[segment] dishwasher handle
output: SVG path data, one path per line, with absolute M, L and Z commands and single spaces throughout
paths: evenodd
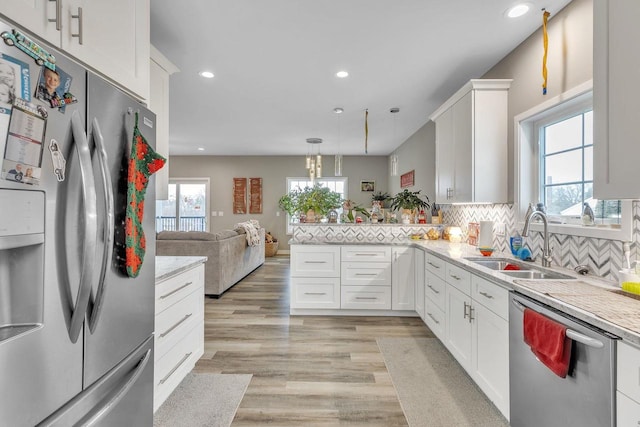
M 599 349 L 604 347 L 604 343 L 596 339 L 587 336 L 571 329 L 567 327 L 565 335 L 569 338 L 573 340 L 581 343 L 590 347 Z M 523 312 L 526 307 L 532 310 L 534 310 L 526 306 L 520 302 L 512 298 L 513 305 L 519 310 Z

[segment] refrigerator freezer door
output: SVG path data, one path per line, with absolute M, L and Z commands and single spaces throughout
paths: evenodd
M 99 380 L 41 423 L 37 427 L 98 426 L 110 427 L 115 426 L 149 426 L 153 424 L 153 416 L 151 410 L 144 411 L 139 408 L 151 408 L 153 395 L 153 337 L 149 337 L 141 346 L 137 348 L 115 367 Z
M 66 106 L 64 112 L 34 97 L 42 69 L 31 58 L 16 48 L 0 42 L 0 53 L 5 61 L 15 65 L 7 56 L 22 62 L 25 66 L 18 75 L 20 95 L 29 94 L 32 103 L 44 107 L 48 114 L 41 165 L 41 177 L 39 185 L 29 185 L 0 179 L 0 188 L 44 193 L 44 265 L 33 265 L 28 275 L 40 270 L 43 285 L 37 289 L 42 296 L 42 327 L 0 342 L 0 420 L 0 424 L 15 426 L 33 426 L 39 422 L 82 390 L 82 367 L 83 347 L 81 339 L 74 344 L 69 337 L 69 325 L 78 290 L 79 280 L 78 254 L 82 252 L 82 222 L 79 215 L 80 210 L 72 213 L 69 218 L 59 218 L 58 209 L 65 201 L 65 188 L 72 187 L 79 191 L 78 173 L 72 174 L 63 182 L 58 181 L 54 172 L 52 158 L 47 146 L 52 139 L 56 140 L 67 159 L 67 170 L 77 171 L 78 166 L 70 122 L 71 115 L 76 110 L 84 120 L 86 106 L 85 102 L 86 70 L 41 42 L 49 52 L 56 54 L 56 66 L 72 79 L 69 91 L 78 98 L 78 103 Z M 24 287 L 35 286 L 31 279 L 8 285 Z M 63 232 L 59 225 L 65 220 L 74 225 Z M 0 257 L 7 259 L 16 255 L 0 250 Z M 0 22 L 0 31 L 11 31 L 11 27 Z M 2 133 L 0 146 L 4 147 L 6 133 Z M 11 310 L 11 306 L 0 309 Z M 17 260 L 8 259 L 10 264 Z M 3 118 L 8 120 L 8 114 Z
M 147 188 L 143 228 L 146 232 L 146 253 L 140 274 L 134 279 L 128 277 L 124 271 L 125 248 L 125 213 L 127 202 L 127 182 L 130 147 L 135 121 L 135 112 L 139 111 L 139 129 L 151 145 L 155 147 L 155 115 L 147 110 L 130 97 L 99 77 L 88 72 L 87 83 L 87 125 L 89 134 L 97 133 L 92 127 L 96 118 L 102 136 L 109 174 L 101 175 L 99 147 L 92 147 L 98 199 L 99 230 L 108 228 L 109 209 L 108 196 L 104 189 L 102 176 L 110 176 L 113 196 L 113 218 L 115 231 L 112 246 L 105 248 L 110 239 L 99 231 L 97 260 L 112 260 L 106 269 L 99 320 L 91 328 L 85 327 L 85 371 L 84 386 L 88 387 L 121 361 L 129 353 L 153 334 L 154 318 L 155 245 L 154 211 L 155 207 L 155 188 L 153 178 Z M 97 266 L 89 312 L 93 312 L 96 306 L 101 266 Z M 113 251 L 105 257 L 103 250 Z M 90 138 L 90 144 L 95 144 L 95 138 Z

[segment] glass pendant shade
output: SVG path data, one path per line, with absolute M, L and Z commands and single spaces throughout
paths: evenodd
M 334 175 L 337 177 L 342 176 L 342 165 L 343 157 L 341 154 L 337 154 L 335 157 L 334 170 Z
M 311 166 L 311 158 L 310 154 L 307 154 L 306 157 L 306 163 L 305 163 L 307 171 Z
M 397 176 L 398 174 L 398 159 L 397 155 L 393 154 L 390 158 L 390 175 L 393 176 Z

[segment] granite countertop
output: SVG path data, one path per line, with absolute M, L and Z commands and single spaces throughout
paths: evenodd
M 202 263 L 206 262 L 208 258 L 205 256 L 156 256 L 155 259 L 156 263 L 155 278 L 156 283 L 163 280 L 190 269 Z
M 475 263 L 467 258 L 483 258 L 477 248 L 466 243 L 453 243 L 443 240 L 413 240 L 408 238 L 403 242 L 380 242 L 385 245 L 407 245 L 419 248 L 446 261 L 464 268 L 509 290 L 515 290 L 553 308 L 621 338 L 640 347 L 640 299 L 624 296 L 611 291 L 620 291 L 619 286 L 615 282 L 591 275 L 581 276 L 571 270 L 559 267 L 543 268 L 539 262 L 532 263 L 533 268 L 555 271 L 575 278 L 577 280 L 527 280 L 514 278 L 497 270 L 493 270 Z M 523 263 L 510 253 L 494 252 L 492 256 L 484 259 L 505 258 Z M 295 244 L 333 244 L 350 245 L 352 242 L 317 242 L 309 241 Z M 354 244 L 373 245 L 378 243 L 363 242 Z

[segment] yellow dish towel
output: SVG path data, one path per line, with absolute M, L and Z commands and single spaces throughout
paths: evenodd
M 634 282 L 623 282 L 621 286 L 623 290 L 636 294 L 640 295 L 640 283 Z

